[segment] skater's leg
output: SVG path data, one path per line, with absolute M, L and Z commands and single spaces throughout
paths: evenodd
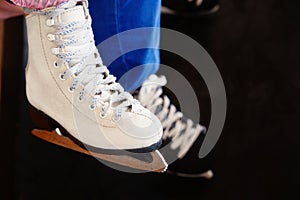
M 49 7 L 56 6 L 69 0 L 11 0 L 14 4 L 23 7 L 28 8 L 43 9 Z
M 144 0 L 140 1 L 132 0 L 90 0 L 90 10 L 93 21 L 93 28 L 97 46 L 99 44 L 99 48 L 104 64 L 110 63 L 112 57 L 121 56 L 108 67 L 111 73 L 115 75 L 119 79 L 126 90 L 131 91 L 139 87 L 143 82 L 147 78 L 158 70 L 160 61 L 159 54 L 160 28 L 160 18 L 161 0 Z M 128 42 L 128 38 L 120 37 L 118 41 L 105 46 L 101 45 L 103 41 L 122 32 L 143 27 L 152 27 L 142 34 L 134 34 L 131 39 L 130 43 L 134 43 L 134 46 L 139 47 L 149 46 L 154 48 L 141 49 L 125 54 L 124 53 L 129 47 Z M 137 66 L 143 65 L 145 64 L 149 64 L 141 67 L 135 68 Z

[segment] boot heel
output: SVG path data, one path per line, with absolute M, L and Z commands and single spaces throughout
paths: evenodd
M 46 131 L 51 131 L 53 130 L 51 124 L 50 120 L 48 116 L 31 105 L 29 105 L 28 108 L 31 118 L 32 121 L 35 126 L 39 129 L 48 130 Z

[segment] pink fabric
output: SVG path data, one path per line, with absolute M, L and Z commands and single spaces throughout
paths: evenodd
M 69 0 L 10 0 L 14 3 L 19 6 L 28 8 L 43 9 L 49 7 L 56 6 Z
M 0 0 L 0 20 L 2 19 L 6 19 L 11 17 L 20 16 L 18 15 L 23 15 L 23 11 L 22 8 L 19 7 L 2 0 Z

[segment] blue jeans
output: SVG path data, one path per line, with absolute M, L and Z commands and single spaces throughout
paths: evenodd
M 108 68 L 112 74 L 116 76 L 126 91 L 132 91 L 136 89 L 152 74 L 158 70 L 160 61 L 159 48 L 160 33 L 158 27 L 160 27 L 160 16 L 161 0 L 89 0 L 89 7 L 92 18 L 92 23 L 96 44 L 99 50 L 104 63 Z M 137 30 L 131 37 L 125 37 L 119 36 L 119 33 L 130 30 L 140 28 L 142 27 L 157 27 L 148 31 L 144 31 L 139 35 Z M 130 43 L 134 43 L 134 46 L 141 47 L 129 52 L 128 51 Z M 115 39 L 107 45 L 104 41 L 113 36 Z M 111 58 L 117 58 L 112 61 Z M 148 46 L 152 48 L 144 48 Z

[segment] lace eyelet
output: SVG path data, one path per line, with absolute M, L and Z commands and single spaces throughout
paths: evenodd
M 103 118 L 105 118 L 107 115 L 107 113 L 100 113 L 100 117 Z
M 74 91 L 74 88 L 70 87 L 69 89 L 68 87 L 68 91 L 71 93 L 75 92 Z
M 64 74 L 60 74 L 59 77 L 59 79 L 63 81 L 67 79 L 64 78 Z
M 84 100 L 84 98 L 79 95 L 77 99 L 79 103 L 80 102 L 83 102 Z
M 60 53 L 60 49 L 58 48 L 52 48 L 51 50 L 52 54 L 57 55 Z
M 96 108 L 96 106 L 95 105 L 91 105 L 89 106 L 90 110 L 95 110 Z
M 55 35 L 51 34 L 48 34 L 47 37 L 49 41 L 54 41 L 55 39 Z
M 57 62 L 58 61 L 54 61 L 53 65 L 55 69 L 56 68 L 59 68 L 60 67 Z
M 52 17 L 46 21 L 47 26 L 53 26 L 54 24 L 54 19 Z

